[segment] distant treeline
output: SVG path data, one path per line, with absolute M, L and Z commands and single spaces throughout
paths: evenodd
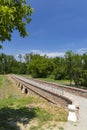
M 78 88 L 79 85 L 87 87 L 87 53 L 85 53 L 82 55 L 76 54 L 71 51 L 67 51 L 64 57 L 60 57 L 50 58 L 48 56 L 44 55 L 45 56 L 41 56 L 38 54 L 31 54 L 33 53 L 26 54 L 22 57 L 21 53 L 20 55 L 19 53 L 19 61 L 17 61 L 14 57 L 14 56 L 2 54 L 0 54 L 0 74 L 7 74 L 11 73 L 20 74 L 28 74 L 35 78 L 44 78 L 49 77 L 56 80 L 69 79 L 71 84 L 73 80 Z M 23 58 L 24 60 L 21 59 Z

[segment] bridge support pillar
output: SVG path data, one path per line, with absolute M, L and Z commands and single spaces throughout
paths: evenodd
M 25 88 L 24 93 L 28 95 L 29 91 L 25 86 Z
M 21 88 L 23 94 L 24 92 L 25 94 L 25 87 L 23 86 L 22 90 Z
M 18 82 L 18 88 L 20 88 L 20 82 Z

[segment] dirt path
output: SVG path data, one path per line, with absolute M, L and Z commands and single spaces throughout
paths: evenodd
M 68 93 L 69 95 L 73 97 L 78 101 L 80 106 L 79 115 L 79 121 L 78 119 L 77 123 L 67 122 L 65 126 L 64 130 L 87 130 L 87 98 L 85 98 L 78 96 L 73 95 Z

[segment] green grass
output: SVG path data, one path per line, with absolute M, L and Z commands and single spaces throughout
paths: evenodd
M 38 79 L 50 82 L 52 82 L 56 83 L 69 85 L 70 83 L 70 81 L 68 80 L 56 80 L 49 78 L 38 78 Z
M 29 98 L 17 99 L 10 98 L 3 100 L 5 99 L 1 100 L 0 101 L 0 130 L 8 130 L 13 129 L 11 130 L 16 130 L 18 126 L 13 127 L 8 123 L 13 122 L 19 122 L 24 124 L 25 125 L 29 123 L 29 121 L 35 118 L 39 121 L 37 122 L 39 122 L 37 127 L 35 126 L 38 130 L 43 126 L 43 124 L 50 120 L 52 117 L 52 115 L 50 113 L 43 109 L 38 107 L 28 107 L 28 105 L 35 102 L 34 100 L 36 100 L 32 97 L 27 97 Z M 33 127 L 30 128 L 33 129 Z
M 17 108 L 23 107 L 28 104 L 33 102 L 33 97 L 26 97 L 15 99 L 15 98 L 10 96 L 8 99 L 1 99 L 0 102 L 0 108 L 7 107 L 7 106 L 14 107 L 15 106 Z
M 42 130 L 43 128 L 48 122 L 53 120 L 57 122 L 62 121 L 66 121 L 67 117 L 67 112 L 63 109 L 62 111 L 59 107 L 59 114 L 55 112 L 56 113 L 51 113 L 49 109 L 45 108 L 40 107 L 45 103 L 45 101 L 37 97 L 31 95 L 29 96 L 28 97 L 23 95 L 24 96 L 19 97 L 19 95 L 15 96 L 13 95 L 16 93 L 16 94 L 19 92 L 15 92 L 13 88 L 11 88 L 12 85 L 10 80 L 5 76 L 0 76 L 0 87 L 1 85 L 0 94 L 2 91 L 3 93 L 5 89 L 7 91 L 4 94 L 8 95 L 6 96 L 1 96 L 0 99 L 0 130 L 18 130 L 20 129 L 18 125 L 17 126 L 17 122 L 22 123 L 24 125 L 28 125 L 31 120 L 36 119 L 37 121 L 37 125 L 33 124 L 31 126 L 29 129 L 32 130 Z M 41 105 L 39 105 L 39 106 L 37 105 L 41 103 Z M 15 91 L 17 89 L 16 87 Z
M 51 78 L 34 78 L 37 79 L 45 81 L 57 83 L 62 84 L 70 85 L 70 80 L 55 80 Z M 31 75 L 20 75 L 26 77 L 27 78 L 31 78 Z M 75 83 L 73 82 L 72 82 L 73 84 Z
M 0 75 L 0 89 L 3 85 L 4 81 L 6 78 L 6 76 Z
M 72 80 L 72 85 L 70 85 L 70 80 L 55 80 L 51 78 L 47 77 L 49 78 L 34 78 L 36 79 L 49 82 L 56 83 L 64 85 L 73 87 L 77 87 L 75 84 L 74 80 Z M 83 89 L 87 89 L 87 87 L 83 86 L 80 86 L 79 84 L 79 88 Z M 26 77 L 27 78 L 31 78 L 31 75 L 20 75 Z
M 42 122 L 50 120 L 52 115 L 51 116 L 50 112 L 47 112 L 47 111 L 43 109 L 37 108 L 36 111 L 36 115 L 38 118 L 40 122 Z
M 64 130 L 64 128 L 63 127 L 59 127 L 59 130 Z
M 49 82 L 57 83 L 65 85 L 70 85 L 70 80 L 55 80 L 51 78 L 35 78 L 37 79 Z M 20 75 L 26 77 L 27 78 L 31 78 L 31 76 L 29 75 Z M 72 81 L 72 84 L 74 84 L 74 81 Z

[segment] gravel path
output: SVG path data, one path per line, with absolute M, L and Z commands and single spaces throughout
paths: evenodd
M 65 128 L 64 126 L 64 130 L 87 130 L 87 98 L 82 98 L 84 97 L 76 96 L 68 93 L 64 93 L 67 94 L 75 98 L 79 103 L 80 108 L 79 113 L 79 118 L 77 122 L 78 123 L 68 122 L 67 121 Z

